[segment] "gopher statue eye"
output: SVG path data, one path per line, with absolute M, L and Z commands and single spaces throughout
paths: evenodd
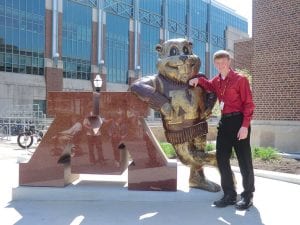
M 170 50 L 170 56 L 173 56 L 178 55 L 178 49 L 176 47 L 172 47 Z
M 190 53 L 189 54 L 189 50 L 185 45 L 183 48 L 183 52 L 185 55 L 189 55 Z

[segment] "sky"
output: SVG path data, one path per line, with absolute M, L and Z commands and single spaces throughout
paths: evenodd
M 242 0 L 244 1 L 238 0 L 214 0 L 232 9 L 238 14 L 248 19 L 248 32 L 251 38 L 252 36 L 252 0 Z

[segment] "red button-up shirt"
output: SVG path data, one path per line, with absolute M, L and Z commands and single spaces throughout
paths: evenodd
M 208 80 L 202 77 L 199 77 L 198 84 L 206 90 L 212 92 L 216 93 L 218 98 L 219 102 L 224 102 L 224 106 L 221 112 L 224 114 L 235 112 L 241 112 L 244 116 L 242 126 L 245 127 L 249 127 L 251 119 L 252 119 L 253 113 L 255 106 L 252 99 L 252 95 L 250 87 L 248 80 L 245 76 L 241 75 L 230 69 L 230 71 L 224 80 L 222 79 L 221 74 L 218 75 L 213 78 L 214 79 Z

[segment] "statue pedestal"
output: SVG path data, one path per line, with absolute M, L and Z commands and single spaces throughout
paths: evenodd
M 205 199 L 210 198 L 211 194 L 204 191 L 199 191 L 199 189 L 190 188 L 188 181 L 190 168 L 180 163 L 177 166 L 179 176 L 178 177 L 177 192 L 140 191 L 140 189 L 136 190 L 127 191 L 127 178 L 129 174 L 125 171 L 123 175 L 117 176 L 81 174 L 78 180 L 72 184 L 67 186 L 64 188 L 42 187 L 34 187 L 20 186 L 12 188 L 12 200 L 15 201 L 100 201 L 108 202 L 112 201 L 117 203 L 126 202 L 176 202 L 179 204 L 183 202 L 196 202 L 197 204 Z M 214 182 L 219 181 L 219 171 L 215 168 L 207 167 L 207 172 Z
M 144 120 L 147 115 L 148 106 L 130 92 L 100 92 L 99 103 L 99 115 L 95 115 L 94 100 L 92 92 L 48 92 L 48 114 L 55 118 L 29 162 L 20 164 L 19 175 L 19 184 L 25 186 L 53 186 L 57 187 L 68 185 L 78 178 L 78 174 L 96 174 L 121 175 L 128 167 L 128 153 L 132 160 L 128 170 L 128 190 L 154 190 L 177 191 L 177 164 L 168 160 L 162 151 L 154 136 Z

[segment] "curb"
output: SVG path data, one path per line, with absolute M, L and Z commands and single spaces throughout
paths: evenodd
M 277 153 L 281 156 L 287 158 L 295 159 L 296 160 L 300 160 L 300 154 L 298 153 L 287 153 L 281 152 L 283 153 Z

